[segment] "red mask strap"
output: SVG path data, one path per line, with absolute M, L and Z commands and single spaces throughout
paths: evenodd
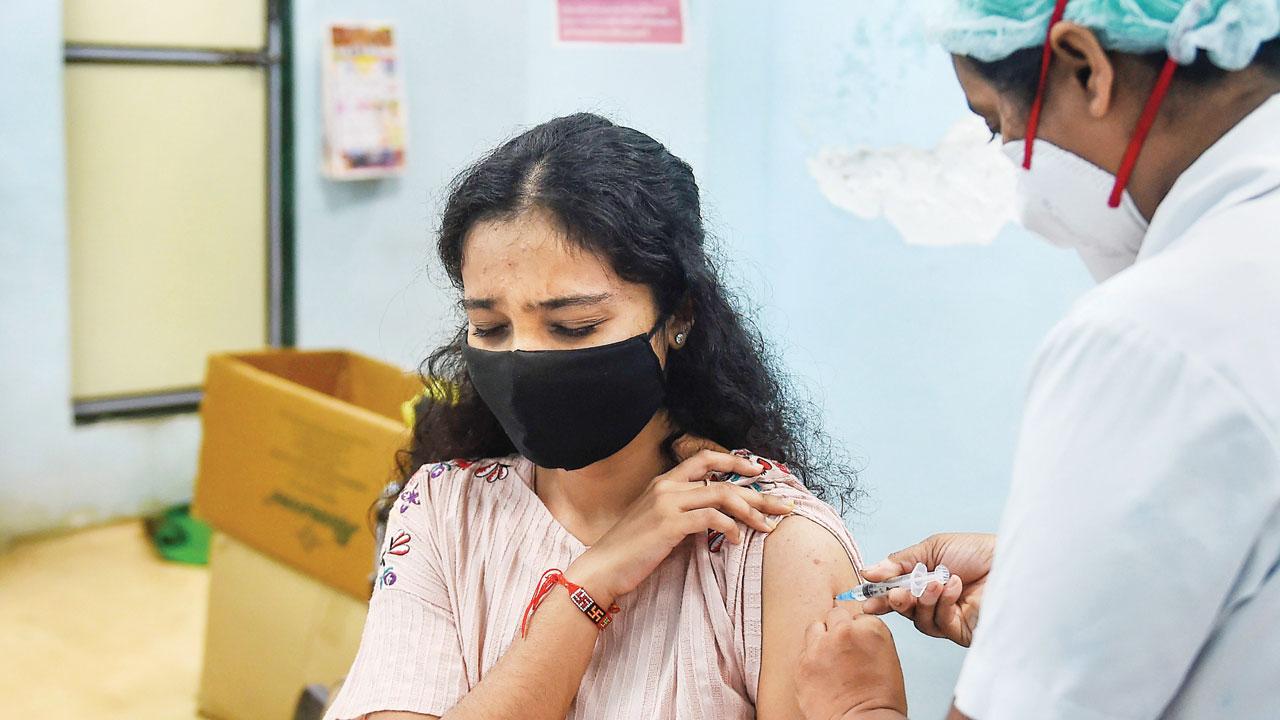
M 1068 0 L 1057 0 L 1054 11 L 1047 30 L 1037 91 L 1029 116 L 1025 141 L 1023 167 L 1028 170 L 1031 168 L 1032 152 L 1045 97 L 1049 70 L 1052 56 L 1051 34 L 1054 27 L 1063 20 Z
M 1118 172 L 1116 180 L 1109 201 L 1109 206 L 1113 208 L 1119 207 L 1125 191 L 1145 141 L 1153 125 L 1168 91 L 1178 65 L 1171 56 L 1163 67 L 1157 82 L 1139 120 Z

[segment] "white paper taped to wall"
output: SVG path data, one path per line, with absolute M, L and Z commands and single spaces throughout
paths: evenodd
M 884 218 L 897 230 L 907 244 L 934 246 L 991 244 L 1006 223 L 1014 219 L 1016 179 L 1014 167 L 1000 151 L 1000 142 L 990 142 L 990 133 L 981 119 L 971 115 L 956 123 L 933 150 L 904 146 L 853 149 L 824 148 L 808 163 L 809 170 L 824 196 L 834 205 L 864 219 Z

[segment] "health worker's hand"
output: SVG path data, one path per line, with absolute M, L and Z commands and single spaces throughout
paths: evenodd
M 806 720 L 860 720 L 906 718 L 907 706 L 903 675 L 895 644 L 887 626 L 878 617 L 862 614 L 852 614 L 843 607 L 836 607 L 828 612 L 824 622 L 814 622 L 806 631 L 806 645 L 795 674 L 797 700 Z
M 893 589 L 888 595 L 872 598 L 863 603 L 864 612 L 876 615 L 896 612 L 912 620 L 919 631 L 933 637 L 946 638 L 964 647 L 970 646 L 978 621 L 982 595 L 992 563 L 996 541 L 996 535 L 973 533 L 944 533 L 931 536 L 920 543 L 891 554 L 887 559 L 865 569 L 862 574 L 866 580 L 880 581 L 911 572 L 917 563 L 924 563 L 930 570 L 944 564 L 952 574 L 945 586 L 930 582 L 921 597 L 914 598 L 906 588 Z
M 750 459 L 710 450 L 701 450 L 666 473 L 655 478 L 644 493 L 632 503 L 623 517 L 565 571 L 566 577 L 587 588 L 602 606 L 633 590 L 689 535 L 706 533 L 709 529 L 721 532 L 729 543 L 740 543 L 742 532 L 738 521 L 755 530 L 767 533 L 775 528 L 765 515 L 789 515 L 794 507 L 794 502 L 723 482 L 706 482 L 710 473 L 734 473 L 746 477 L 756 477 L 763 469 Z

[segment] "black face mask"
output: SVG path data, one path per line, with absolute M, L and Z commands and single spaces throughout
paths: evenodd
M 655 331 L 605 346 L 568 350 L 530 351 L 487 351 L 464 345 L 463 353 L 473 385 L 521 454 L 541 467 L 576 470 L 609 457 L 630 443 L 653 417 L 664 401 L 663 371 L 649 341 Z

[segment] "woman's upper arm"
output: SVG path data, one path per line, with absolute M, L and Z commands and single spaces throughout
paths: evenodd
M 438 720 L 440 716 L 401 711 L 380 711 L 369 714 L 364 720 Z
M 440 477 L 435 488 L 427 484 L 427 466 L 411 478 L 390 514 L 380 554 L 378 575 L 359 649 L 347 677 L 326 717 L 330 720 L 360 717 L 377 718 L 412 718 L 439 717 L 467 693 L 468 683 L 459 633 L 449 593 L 447 558 L 440 551 L 434 532 L 440 512 L 447 512 L 449 499 L 445 492 L 449 478 Z
M 805 517 L 797 515 L 783 520 L 767 538 L 764 549 L 762 592 L 762 656 L 757 699 L 757 716 L 762 720 L 801 717 L 796 699 L 793 672 L 804 646 L 805 631 L 808 625 L 822 618 L 833 605 L 835 595 L 855 585 L 857 581 L 850 555 L 831 531 Z

